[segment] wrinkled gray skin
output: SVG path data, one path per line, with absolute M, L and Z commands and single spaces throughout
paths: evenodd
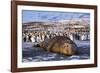
M 47 51 L 48 51 L 61 54 L 68 55 L 72 55 L 77 54 L 77 45 L 71 40 L 67 37 L 65 36 L 56 36 L 56 37 L 49 39 L 45 39 L 41 44 L 40 42 L 40 47 Z M 65 47 L 64 45 L 65 43 Z M 66 46 L 67 44 L 68 46 Z M 69 48 L 67 47 L 69 46 Z

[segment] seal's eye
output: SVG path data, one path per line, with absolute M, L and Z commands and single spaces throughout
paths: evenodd
M 69 45 L 66 46 L 69 47 Z

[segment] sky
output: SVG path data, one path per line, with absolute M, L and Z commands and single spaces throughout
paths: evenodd
M 56 21 L 65 20 L 76 19 L 80 19 L 80 18 L 86 21 L 90 22 L 90 13 L 83 13 L 69 12 L 60 12 L 56 11 L 58 12 L 54 11 L 43 11 L 29 10 L 22 10 L 22 22 L 25 23 L 29 22 L 42 21 L 47 21 L 45 22 L 50 21 Z

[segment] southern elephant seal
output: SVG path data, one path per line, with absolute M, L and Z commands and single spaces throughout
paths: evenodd
M 72 55 L 76 53 L 77 45 L 71 40 L 67 37 L 65 36 L 57 36 L 55 37 L 54 37 L 50 39 L 46 39 L 42 42 L 40 43 L 40 47 L 47 51 L 48 51 L 61 54 L 68 55 Z

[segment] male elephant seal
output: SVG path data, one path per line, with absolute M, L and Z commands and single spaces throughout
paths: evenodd
M 50 39 L 46 39 L 42 42 L 40 43 L 40 47 L 47 51 L 48 51 L 56 53 L 63 54 L 69 56 L 67 55 L 72 55 L 76 53 L 76 51 L 77 47 L 75 43 L 67 37 L 65 36 L 57 36 L 55 37 Z

